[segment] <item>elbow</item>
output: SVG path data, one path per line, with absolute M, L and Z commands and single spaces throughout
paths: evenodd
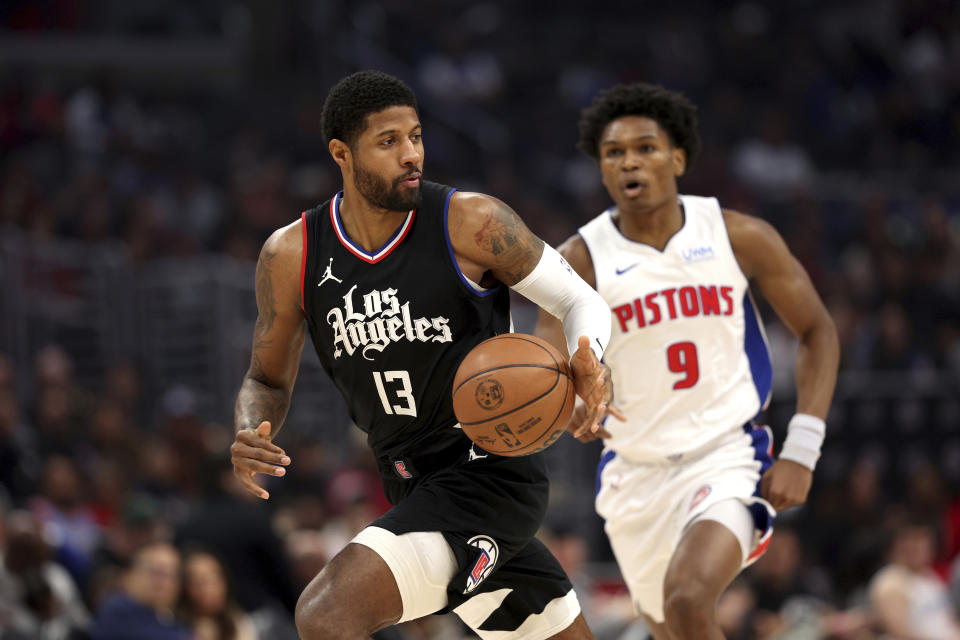
M 279 392 L 287 394 L 289 396 L 292 390 L 292 385 L 286 384 L 285 381 L 273 379 L 265 375 L 255 367 L 251 367 L 247 372 L 244 378 L 244 385 L 251 385 L 274 392 Z
M 840 353 L 841 347 L 836 325 L 831 316 L 824 310 L 815 323 L 801 335 L 801 343 L 809 349 L 819 352 L 823 357 L 833 361 L 839 366 Z
M 835 323 L 831 316 L 826 312 L 824 315 L 824 326 L 822 330 L 824 334 L 825 339 L 828 344 L 830 352 L 838 362 L 841 346 L 838 331 Z

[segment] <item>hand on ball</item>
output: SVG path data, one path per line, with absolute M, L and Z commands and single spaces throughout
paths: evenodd
M 600 434 L 602 423 L 607 415 L 612 415 L 621 421 L 625 421 L 625 416 L 613 403 L 613 387 L 610 367 L 600 362 L 592 348 L 588 336 L 580 336 L 577 349 L 570 360 L 577 394 L 583 399 L 585 415 L 581 421 L 575 423 L 578 412 L 575 410 L 568 427 L 574 436 L 584 442 L 599 437 L 609 437 L 609 433 L 604 430 L 605 435 Z M 584 439 L 587 433 L 593 434 L 592 438 Z

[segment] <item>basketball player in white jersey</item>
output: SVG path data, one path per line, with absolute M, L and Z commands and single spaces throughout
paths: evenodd
M 722 208 L 715 198 L 678 195 L 677 181 L 698 154 L 695 107 L 682 96 L 654 85 L 617 85 L 597 98 L 582 114 L 580 149 L 596 160 L 614 205 L 585 225 L 559 249 L 570 265 L 606 299 L 612 311 L 613 333 L 603 361 L 612 368 L 618 405 L 626 420 L 608 419 L 600 431 L 579 422 L 576 412 L 569 428 L 582 440 L 605 437 L 605 448 L 598 472 L 597 508 L 636 606 L 644 616 L 656 640 L 704 640 L 724 637 L 715 620 L 716 601 L 740 570 L 761 555 L 768 544 L 774 512 L 805 502 L 825 432 L 825 419 L 835 386 L 839 349 L 835 327 L 807 275 L 774 228 L 760 219 Z M 798 402 L 777 462 L 773 462 L 770 430 L 751 423 L 769 400 L 772 370 L 764 332 L 749 289 L 751 285 L 766 298 L 786 326 L 800 339 L 796 370 Z M 556 320 L 541 313 L 536 332 L 561 349 L 565 343 Z

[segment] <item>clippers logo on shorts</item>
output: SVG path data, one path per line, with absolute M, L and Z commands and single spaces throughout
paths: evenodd
M 691 501 L 691 505 L 688 511 L 691 511 L 697 506 L 710 494 L 712 490 L 710 486 L 702 486 L 696 493 Z
M 480 550 L 480 554 L 476 561 L 467 578 L 466 587 L 463 593 L 465 594 L 473 592 L 479 585 L 493 570 L 497 562 L 499 551 L 497 544 L 493 539 L 485 535 L 477 535 L 467 541 L 469 545 L 476 547 Z
M 405 479 L 411 479 L 414 477 L 406 468 L 406 464 L 402 461 L 395 461 L 394 464 L 395 469 L 398 474 L 401 477 Z
M 411 342 L 452 342 L 453 338 L 448 318 L 438 316 L 433 318 L 413 317 L 410 302 L 399 303 L 396 289 L 374 290 L 359 296 L 359 301 L 355 301 L 354 296 L 357 285 L 353 285 L 343 297 L 343 306 L 332 307 L 327 313 L 326 318 L 334 333 L 334 358 L 338 359 L 345 353 L 350 357 L 359 349 L 364 359 L 370 360 L 389 345 L 404 340 Z

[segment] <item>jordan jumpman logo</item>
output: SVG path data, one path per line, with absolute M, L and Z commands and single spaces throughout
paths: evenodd
M 338 278 L 332 274 L 332 262 L 333 258 L 331 257 L 321 280 L 317 286 L 322 286 L 326 281 L 331 279 L 337 282 L 342 284 L 342 280 Z

